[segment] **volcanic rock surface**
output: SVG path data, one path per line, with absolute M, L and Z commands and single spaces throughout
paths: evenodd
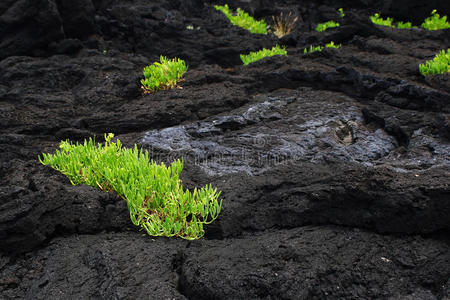
M 450 74 L 422 77 L 417 66 L 450 45 L 450 30 L 394 29 L 373 25 L 367 17 L 376 12 L 419 24 L 435 7 L 441 15 L 450 15 L 449 1 L 320 1 L 238 1 L 60 0 L 5 0 L 0 5 L 0 299 L 416 299 L 449 299 L 450 287 Z M 153 160 L 169 162 L 177 158 L 184 159 L 183 183 L 187 189 L 210 184 L 222 191 L 223 209 L 218 220 L 207 226 L 205 237 L 198 241 L 150 237 L 131 224 L 126 203 L 115 195 L 89 186 L 72 186 L 64 175 L 38 162 L 40 153 L 53 153 L 61 140 L 81 141 L 95 135 L 99 141 L 111 131 L 127 146 L 148 149 Z M 234 26 L 212 5 L 227 3 L 270 21 L 282 12 L 300 16 L 292 34 L 279 39 L 273 35 L 256 35 Z M 180 88 L 143 95 L 139 86 L 143 67 L 157 61 L 160 55 L 185 59 L 189 67 Z M 267 58 L 243 67 L 238 55 L 278 44 L 287 46 L 288 56 Z M 320 53 L 303 54 L 303 48 L 332 41 L 343 46 L 339 49 L 326 49 Z M 333 19 L 342 25 L 321 33 L 314 31 L 316 24 Z M 342 6 L 347 15 L 342 19 L 335 11 Z

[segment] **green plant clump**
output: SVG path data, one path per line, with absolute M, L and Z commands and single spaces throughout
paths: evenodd
M 394 27 L 393 24 L 394 21 L 393 18 L 389 18 L 384 19 L 380 17 L 379 13 L 376 13 L 372 16 L 370 16 L 371 21 L 375 24 L 378 25 L 392 27 Z
M 332 41 L 322 46 L 311 46 L 310 45 L 309 52 L 307 48 L 304 48 L 304 54 L 317 52 L 321 52 L 324 48 L 333 48 L 337 49 L 341 47 L 341 44 L 335 45 L 333 41 Z
M 254 62 L 264 58 L 267 57 L 278 55 L 282 55 L 287 56 L 287 52 L 285 48 L 286 47 L 281 47 L 277 44 L 276 46 L 269 50 L 270 49 L 263 48 L 263 49 L 256 52 L 251 52 L 247 55 L 241 54 L 240 57 L 244 65 L 247 65 Z
M 160 90 L 164 90 L 172 88 L 176 86 L 178 82 L 187 71 L 187 67 L 185 61 L 179 58 L 175 58 L 170 60 L 165 57 L 161 55 L 160 58 L 160 62 L 155 62 L 151 65 L 145 67 L 143 71 L 144 77 L 141 81 L 142 87 L 145 92 L 155 92 Z
M 394 24 L 394 19 L 389 17 L 385 19 L 384 19 L 377 13 L 372 16 L 370 16 L 371 21 L 375 24 L 378 25 L 385 26 L 393 28 L 406 29 L 417 28 L 414 26 L 412 26 L 411 22 L 405 22 L 399 21 Z
M 116 143 L 112 142 L 113 134 L 104 135 L 107 143 L 95 145 L 95 140 L 90 139 L 82 144 L 73 144 L 69 141 L 62 141 L 56 154 L 43 154 L 43 158 L 39 157 L 40 163 L 48 165 L 66 175 L 73 185 L 85 184 L 99 188 L 106 191 L 114 191 L 127 202 L 132 222 L 146 230 L 149 235 L 156 236 L 175 236 L 191 240 L 201 238 L 204 234 L 203 225 L 208 224 L 217 218 L 221 210 L 222 202 L 218 203 L 219 193 L 209 185 L 200 189 L 196 189 L 192 192 L 183 189 L 179 177 L 184 165 L 178 160 L 167 167 L 163 164 L 150 163 L 148 151 L 138 150 L 136 145 L 133 150 L 122 147 L 119 139 Z
M 431 12 L 431 16 L 425 19 L 421 26 L 425 29 L 430 30 L 435 30 L 446 29 L 450 28 L 450 23 L 447 22 L 447 16 L 444 16 L 440 17 L 440 16 L 435 9 Z
M 419 69 L 420 73 L 424 76 L 436 74 L 441 74 L 445 73 L 450 72 L 450 48 L 449 48 L 446 53 L 445 50 L 441 50 L 433 59 L 428 61 L 427 60 L 425 64 L 419 64 Z
M 329 21 L 324 23 L 319 23 L 316 28 L 315 30 L 319 32 L 321 32 L 327 30 L 329 28 L 339 27 L 341 25 L 338 23 L 333 21 Z
M 397 28 L 402 29 L 407 29 L 416 28 L 414 25 L 413 27 L 411 22 L 404 22 L 400 21 L 396 23 L 397 27 Z
M 229 19 L 232 24 L 248 30 L 252 33 L 259 34 L 267 34 L 267 25 L 264 19 L 258 21 L 256 20 L 243 10 L 239 8 L 237 8 L 235 15 L 226 3 L 224 6 L 215 5 L 215 9 L 220 11 L 225 14 L 225 16 Z
M 333 48 L 337 49 L 341 47 L 341 44 L 335 45 L 333 41 L 330 42 L 325 45 L 326 48 Z
M 343 8 L 339 8 L 338 11 L 339 15 L 343 18 L 345 15 Z

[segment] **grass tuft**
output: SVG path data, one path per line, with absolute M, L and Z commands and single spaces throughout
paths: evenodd
M 286 47 L 281 47 L 277 45 L 271 49 L 270 50 L 265 48 L 256 52 L 251 52 L 247 55 L 241 54 L 240 57 L 244 65 L 247 65 L 256 61 L 263 59 L 263 58 L 278 55 L 282 55 L 287 56 L 287 52 L 285 48 Z
M 291 33 L 295 25 L 295 24 L 298 20 L 298 15 L 294 18 L 292 17 L 292 13 L 290 12 L 288 16 L 283 16 L 283 14 L 281 11 L 280 16 L 276 17 L 276 19 L 273 15 L 272 18 L 274 22 L 274 29 L 273 33 L 279 38 L 283 38 L 282 37 Z
M 225 14 L 225 16 L 229 19 L 232 24 L 248 30 L 252 33 L 259 34 L 267 34 L 267 23 L 263 20 L 257 21 L 246 12 L 238 7 L 234 14 L 227 4 L 223 5 L 224 6 L 215 5 L 215 9 L 220 11 Z
M 425 64 L 420 64 L 419 66 L 419 70 L 422 75 L 425 76 L 437 74 L 441 74 L 450 72 L 450 48 L 449 48 L 446 53 L 445 50 L 441 50 L 433 59 L 425 62 Z
M 191 192 L 183 189 L 179 177 L 183 167 L 182 161 L 177 160 L 167 167 L 163 163 L 159 165 L 153 162 L 150 163 L 148 151 L 137 150 L 137 146 L 131 149 L 123 148 L 119 139 L 115 143 L 111 141 L 114 134 L 105 135 L 106 144 L 98 146 L 92 138 L 82 144 L 73 144 L 69 141 L 61 141 L 59 150 L 54 154 L 45 154 L 38 159 L 43 165 L 48 165 L 66 175 L 73 185 L 85 184 L 99 188 L 105 191 L 114 191 L 127 202 L 132 223 L 146 230 L 150 236 L 174 236 L 191 240 L 201 238 L 204 234 L 203 225 L 208 224 L 217 218 L 221 210 L 222 202 L 218 202 L 220 193 L 209 185 Z

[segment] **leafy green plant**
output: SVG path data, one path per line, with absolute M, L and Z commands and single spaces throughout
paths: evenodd
M 304 54 L 317 52 L 321 52 L 324 48 L 333 48 L 337 49 L 341 47 L 341 44 L 336 45 L 333 41 L 332 41 L 322 46 L 315 46 L 311 45 L 309 49 L 309 52 L 307 48 L 304 48 Z
M 450 23 L 447 22 L 447 16 L 444 16 L 440 17 L 440 16 L 435 9 L 431 12 L 431 16 L 425 19 L 421 26 L 425 29 L 429 30 L 433 30 L 446 29 L 450 28 Z
M 252 33 L 259 34 L 267 34 L 267 23 L 263 20 L 257 21 L 246 12 L 238 7 L 234 14 L 227 4 L 223 5 L 224 6 L 215 5 L 215 9 L 220 11 L 225 14 L 225 16 L 229 19 L 232 24 L 248 30 Z
M 276 17 L 276 19 L 273 15 L 272 18 L 274 22 L 274 29 L 273 33 L 279 38 L 281 38 L 286 35 L 291 33 L 295 25 L 295 24 L 298 20 L 298 16 L 294 17 L 293 19 L 291 11 L 288 16 L 283 16 L 283 14 L 281 11 L 280 16 Z
M 240 57 L 244 65 L 247 65 L 254 62 L 264 58 L 267 57 L 278 55 L 282 55 L 287 56 L 287 52 L 284 47 L 279 47 L 281 46 L 277 45 L 276 46 L 269 50 L 270 49 L 263 48 L 263 49 L 256 52 L 251 52 L 247 55 L 241 54 Z
M 339 8 L 338 11 L 338 12 L 342 18 L 346 15 L 345 14 L 343 8 Z
M 419 64 L 419 69 L 420 73 L 424 76 L 436 74 L 441 74 L 445 73 L 450 72 L 450 48 L 449 48 L 446 53 L 445 50 L 441 50 L 433 59 L 428 61 L 427 60 L 425 64 Z
M 160 62 L 155 62 L 151 65 L 145 67 L 143 71 L 144 79 L 141 80 L 142 88 L 146 93 L 155 92 L 161 90 L 169 89 L 175 87 L 184 74 L 187 70 L 187 67 L 185 61 L 178 58 L 175 58 L 170 60 L 165 57 L 161 55 L 160 58 Z
M 156 236 L 175 236 L 190 240 L 201 238 L 204 234 L 203 225 L 208 224 L 217 218 L 221 210 L 222 202 L 218 203 L 219 192 L 210 185 L 193 191 L 183 190 L 179 177 L 183 167 L 182 161 L 177 160 L 167 167 L 163 163 L 159 165 L 153 162 L 150 163 L 148 151 L 138 150 L 136 145 L 133 150 L 122 147 L 120 140 L 112 142 L 113 134 L 105 135 L 106 144 L 98 146 L 92 138 L 82 144 L 73 144 L 69 141 L 61 141 L 59 150 L 54 154 L 44 154 L 39 159 L 42 164 L 48 165 L 66 175 L 73 185 L 85 184 L 99 188 L 106 191 L 114 191 L 127 202 L 132 222 L 146 230 L 149 235 Z
M 316 28 L 315 30 L 319 32 L 321 32 L 327 30 L 329 28 L 339 27 L 340 25 L 339 23 L 332 21 L 328 21 L 324 23 L 319 23 Z

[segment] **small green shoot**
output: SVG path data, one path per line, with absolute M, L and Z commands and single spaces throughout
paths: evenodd
M 200 189 L 195 189 L 191 192 L 183 189 L 181 182 L 179 178 L 183 167 L 182 161 L 177 160 L 167 167 L 163 163 L 159 165 L 149 161 L 149 151 L 138 150 L 137 146 L 131 149 L 123 148 L 119 139 L 115 143 L 111 141 L 114 134 L 105 135 L 106 144 L 98 146 L 92 138 L 82 144 L 74 144 L 69 141 L 61 141 L 59 150 L 54 154 L 45 154 L 38 159 L 42 164 L 50 166 L 67 176 L 73 185 L 86 184 L 107 191 L 114 191 L 127 202 L 131 220 L 133 224 L 146 230 L 150 236 L 174 236 L 191 240 L 201 238 L 204 234 L 203 225 L 208 224 L 217 218 L 221 210 L 222 202 L 218 202 L 220 192 L 208 185 Z
M 450 48 L 449 48 L 446 53 L 445 50 L 441 50 L 433 59 L 425 62 L 425 64 L 421 64 L 419 65 L 419 69 L 420 73 L 424 76 L 437 74 L 441 74 L 450 72 Z
M 307 48 L 304 48 L 304 54 L 318 52 L 322 51 L 324 47 L 322 46 L 316 46 L 310 45 L 309 52 Z
M 335 45 L 333 41 L 330 42 L 325 45 L 326 48 L 333 48 L 337 49 L 341 47 L 341 44 Z
M 331 20 L 324 23 L 319 23 L 316 28 L 315 30 L 319 32 L 321 32 L 327 30 L 329 28 L 339 27 L 340 25 L 340 24 Z
M 410 22 L 404 22 L 401 21 L 397 22 L 397 28 L 402 29 L 409 29 L 414 28 L 416 27 L 412 26 L 412 23 Z
M 338 12 L 342 18 L 346 15 L 345 14 L 343 8 L 339 8 L 338 11 Z
M 238 7 L 234 14 L 227 4 L 223 6 L 215 5 L 215 9 L 220 11 L 225 14 L 225 16 L 229 19 L 232 24 L 248 30 L 252 33 L 259 34 L 267 34 L 267 25 L 264 19 L 258 21 L 256 20 L 243 10 Z
M 278 55 L 282 55 L 287 56 L 287 52 L 285 48 L 286 47 L 281 47 L 277 45 L 271 49 L 270 50 L 265 48 L 256 52 L 251 52 L 247 55 L 241 54 L 240 57 L 244 65 L 247 65 L 256 61 L 263 59 L 263 58 Z
M 444 16 L 440 17 L 440 16 L 435 9 L 431 12 L 431 16 L 425 19 L 421 26 L 425 29 L 428 30 L 435 30 L 446 29 L 450 28 L 450 23 L 447 22 L 447 16 Z
M 145 67 L 143 71 L 144 77 L 141 81 L 142 87 L 144 93 L 148 93 L 155 92 L 160 90 L 164 90 L 176 87 L 178 82 L 187 70 L 186 61 L 176 58 L 170 60 L 165 57 L 161 55 L 160 58 L 160 62 L 155 62 L 151 65 Z
M 307 48 L 304 48 L 304 54 L 317 52 L 321 52 L 324 48 L 332 48 L 337 49 L 341 47 L 341 44 L 336 45 L 333 41 L 332 41 L 322 46 L 315 46 L 311 45 L 309 49 L 309 52 Z

